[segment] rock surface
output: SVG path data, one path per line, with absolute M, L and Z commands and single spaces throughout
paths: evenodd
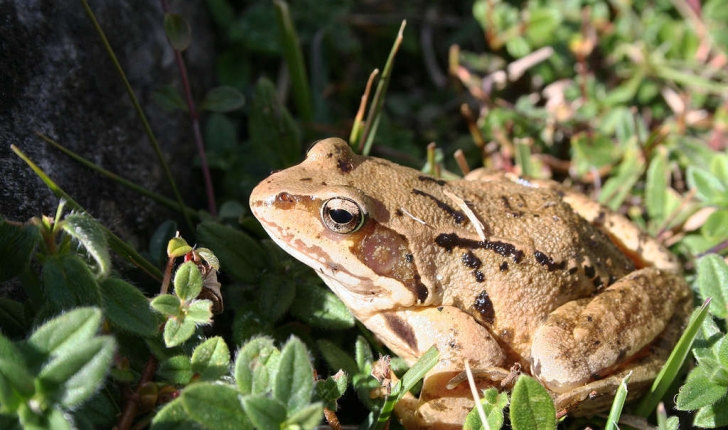
M 176 215 L 80 165 L 41 140 L 35 133 L 44 133 L 66 147 L 99 165 L 153 191 L 172 197 L 172 192 L 117 73 L 81 3 L 76 0 L 0 0 L 0 155 L 0 215 L 10 220 L 23 221 L 41 214 L 54 215 L 58 201 L 42 182 L 9 148 L 13 143 L 46 171 L 52 179 L 93 215 L 123 239 L 143 250 L 150 232 L 165 219 Z M 162 28 L 163 17 L 160 2 L 144 0 L 89 2 L 119 60 L 150 122 L 187 204 L 193 207 L 204 207 L 198 190 L 203 189 L 200 170 L 192 167 L 195 154 L 190 122 L 186 112 L 165 112 L 151 100 L 153 92 L 170 83 L 180 89 L 178 71 Z M 192 17 L 193 43 L 185 55 L 196 98 L 213 85 L 211 39 L 207 33 L 205 3 L 197 3 L 183 16 Z

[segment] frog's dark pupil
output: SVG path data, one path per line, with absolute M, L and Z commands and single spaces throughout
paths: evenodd
M 338 224 L 346 224 L 352 221 L 354 217 L 351 213 L 345 210 L 341 209 L 332 209 L 329 213 L 332 220 Z

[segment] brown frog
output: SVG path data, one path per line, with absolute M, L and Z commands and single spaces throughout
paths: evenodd
M 630 393 L 637 393 L 650 385 L 670 351 L 691 311 L 692 297 L 674 256 L 624 217 L 579 194 L 548 181 L 527 181 L 477 170 L 461 180 L 444 181 L 382 159 L 355 155 L 344 141 L 332 137 L 315 143 L 301 164 L 273 174 L 255 188 L 249 201 L 252 211 L 275 242 L 301 262 L 310 265 L 359 320 L 394 352 L 411 364 L 434 344 L 440 351 L 440 362 L 427 374 L 419 398 L 409 397 L 397 405 L 397 414 L 407 428 L 460 428 L 473 403 L 467 383 L 448 388 L 449 381 L 461 374 L 466 358 L 476 371 L 480 388 L 498 385 L 496 374 L 505 375 L 514 364 L 535 377 L 550 391 L 558 411 L 585 414 L 607 407 L 622 377 L 631 371 Z

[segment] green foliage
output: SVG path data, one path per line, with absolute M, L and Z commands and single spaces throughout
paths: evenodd
M 513 389 L 510 408 L 511 414 L 511 424 L 515 430 L 526 429 L 555 429 L 556 425 L 554 404 L 545 388 L 537 380 L 525 375 L 521 375 L 518 379 Z
M 93 308 L 78 308 L 49 321 L 36 329 L 26 341 L 13 342 L 0 334 L 0 415 L 11 425 L 20 425 L 26 428 L 53 429 L 71 427 L 70 417 L 73 410 L 96 392 L 103 383 L 111 364 L 117 343 L 111 336 L 97 335 L 102 315 L 101 309 Z
M 375 354 L 347 307 L 311 272 L 271 243 L 244 203 L 252 187 L 272 171 L 301 161 L 304 147 L 317 138 L 332 135 L 365 137 L 376 153 L 421 168 L 425 144 L 434 140 L 439 146 L 424 169 L 450 179 L 456 170 L 448 154 L 462 148 L 468 164 L 561 180 L 578 187 L 612 209 L 619 210 L 678 252 L 687 269 L 695 268 L 695 292 L 710 300 L 710 314 L 698 311 L 660 375 L 635 411 L 648 417 L 662 398 L 671 411 L 669 386 L 682 383 L 679 371 L 696 332 L 700 332 L 692 351 L 697 362 L 676 398 L 678 410 L 691 411 L 694 427 L 728 426 L 728 344 L 725 340 L 728 224 L 728 156 L 723 142 L 728 121 L 725 92 L 728 76 L 721 64 L 728 50 L 725 2 L 616 2 L 584 0 L 508 2 L 499 0 L 413 5 L 382 2 L 363 13 L 349 0 L 251 1 L 208 0 L 205 4 L 214 23 L 218 88 L 195 89 L 208 159 L 221 206 L 217 217 L 185 211 L 202 219 L 189 243 L 177 235 L 177 222 L 163 221 L 150 240 L 145 261 L 83 211 L 20 223 L 0 219 L 0 281 L 14 280 L 23 288 L 28 300 L 0 299 L 0 428 L 108 428 L 129 409 L 125 386 L 140 400 L 138 414 L 123 429 L 151 422 L 154 429 L 191 428 L 314 428 L 321 420 L 323 406 L 335 411 L 349 384 L 369 414 L 363 426 L 383 426 L 395 402 L 412 389 L 437 359 L 428 354 L 395 384 L 388 399 L 370 397 L 383 384 L 371 375 Z M 513 428 L 554 428 L 556 420 L 551 400 L 539 382 L 524 375 L 510 394 L 486 389 L 481 400 L 491 428 L 502 428 L 507 412 Z M 187 20 L 168 11 L 162 24 L 172 47 L 182 52 L 196 42 Z M 354 117 L 370 70 L 384 66 L 381 97 L 369 96 L 371 117 L 360 123 Z M 188 111 L 190 95 L 160 81 L 152 99 L 172 114 Z M 134 273 L 130 284 L 112 269 L 109 246 L 153 276 Z M 391 49 L 399 20 L 390 18 L 416 15 L 418 31 L 407 30 L 399 50 Z M 677 419 L 657 407 L 658 428 L 677 428 Z M 213 321 L 212 299 L 225 297 L 227 310 Z M 446 50 L 455 45 L 448 66 L 451 80 L 441 76 Z M 470 413 L 465 428 L 481 428 L 479 415 Z M 340 372 L 314 381 L 311 357 L 318 371 Z M 360 416 L 348 402 L 340 417 Z M 427 18 L 431 12 L 441 13 L 442 21 Z M 240 345 L 233 364 L 229 353 Z
M 499 429 L 503 427 L 504 423 L 504 410 L 509 403 L 508 395 L 504 392 L 499 393 L 495 388 L 489 388 L 483 392 L 483 397 L 479 400 L 482 406 L 490 429 Z M 484 428 L 479 414 L 477 408 L 474 408 L 468 415 L 463 426 L 463 430 L 478 430 Z

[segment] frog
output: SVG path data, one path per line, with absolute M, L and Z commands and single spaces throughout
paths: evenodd
M 383 159 L 355 154 L 344 140 L 329 137 L 313 144 L 300 164 L 273 173 L 254 188 L 249 199 L 251 211 L 274 242 L 299 261 L 311 267 L 359 321 L 388 348 L 411 365 L 434 345 L 440 353 L 438 363 L 425 375 L 419 396 L 408 395 L 394 407 L 400 422 L 408 429 L 460 429 L 474 403 L 468 383 L 460 383 L 466 362 L 474 373 L 477 389 L 498 388 L 516 369 L 537 379 L 549 393 L 559 414 L 588 415 L 608 408 L 622 379 L 630 373 L 629 394 L 636 397 L 650 386 L 680 335 L 692 310 L 692 293 L 681 273 L 681 263 L 668 249 L 625 217 L 581 193 L 549 180 L 523 179 L 510 174 L 477 169 L 460 179 L 446 180 Z

